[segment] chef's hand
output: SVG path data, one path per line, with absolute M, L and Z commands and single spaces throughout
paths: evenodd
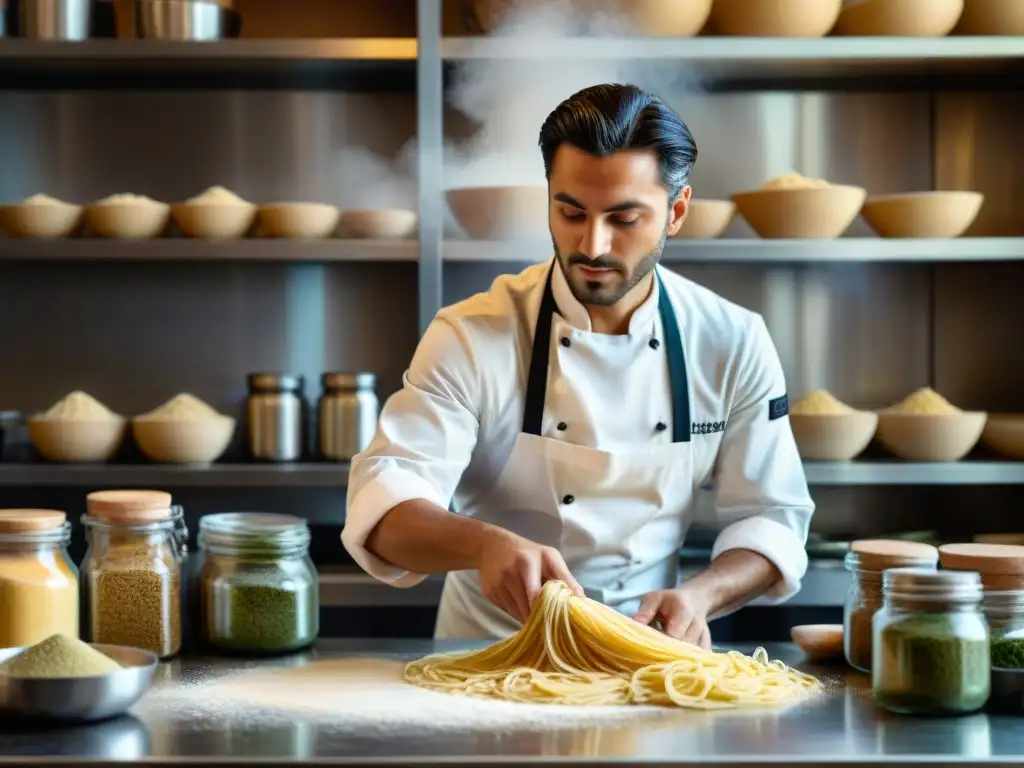
M 683 585 L 674 589 L 656 591 L 644 595 L 634 620 L 646 625 L 657 619 L 662 626 L 662 631 L 669 636 L 695 644 L 706 650 L 711 650 L 711 637 L 707 619 L 710 609 L 708 602 L 698 592 Z
M 487 541 L 480 552 L 479 574 L 483 593 L 486 598 L 503 609 L 522 624 L 529 616 L 531 606 L 539 594 L 544 583 L 549 580 L 562 580 L 579 595 L 583 597 L 583 590 L 571 574 L 560 553 L 554 548 L 541 545 L 506 531 L 501 531 Z

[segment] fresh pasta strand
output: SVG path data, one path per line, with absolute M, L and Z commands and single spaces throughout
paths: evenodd
M 765 650 L 759 647 L 751 657 L 735 651 L 719 654 L 670 637 L 593 600 L 575 595 L 563 581 L 547 581 L 524 626 L 517 633 L 482 650 L 458 654 L 434 654 L 407 664 L 404 674 L 406 681 L 422 687 L 465 695 L 521 702 L 585 706 L 608 706 L 638 704 L 701 709 L 733 709 L 745 707 L 777 707 L 800 700 L 822 689 L 819 679 L 769 659 Z

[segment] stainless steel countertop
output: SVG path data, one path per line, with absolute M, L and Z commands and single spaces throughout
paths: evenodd
M 800 663 L 803 655 L 792 645 L 769 645 L 770 654 L 828 679 L 835 689 L 818 702 L 779 713 L 733 715 L 717 713 L 684 712 L 667 720 L 635 720 L 623 725 L 554 730 L 470 731 L 459 733 L 447 730 L 434 737 L 393 732 L 382 735 L 302 721 L 258 725 L 241 714 L 216 727 L 171 711 L 152 711 L 91 726 L 32 732 L 0 722 L 0 764 L 53 765 L 103 765 L 127 760 L 193 766 L 264 762 L 282 763 L 313 762 L 353 765 L 461 765 L 500 764 L 504 766 L 567 762 L 610 765 L 669 765 L 711 763 L 736 767 L 772 763 L 839 766 L 865 763 L 879 764 L 978 765 L 995 762 L 1024 763 L 1024 718 L 981 714 L 962 718 L 927 719 L 890 716 L 875 707 L 866 678 L 839 667 L 817 667 Z M 412 658 L 437 650 L 451 650 L 472 644 L 406 640 L 324 640 L 304 657 L 272 660 L 184 659 L 161 666 L 161 686 L 200 681 L 235 670 L 349 656 Z

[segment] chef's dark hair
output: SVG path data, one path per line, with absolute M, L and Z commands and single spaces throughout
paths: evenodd
M 686 183 L 697 156 L 697 146 L 690 131 L 682 119 L 659 98 L 633 85 L 603 84 L 590 87 L 576 93 L 561 103 L 548 117 L 541 128 L 539 143 L 543 157 L 546 175 L 550 179 L 554 155 L 561 144 L 569 144 L 589 154 L 601 157 L 625 150 L 647 148 L 653 149 L 658 156 L 662 182 L 669 192 L 673 202 Z

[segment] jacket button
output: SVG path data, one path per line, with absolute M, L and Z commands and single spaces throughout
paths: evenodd
M 572 342 L 570 341 L 568 336 L 563 336 L 562 339 L 562 345 L 563 347 L 567 347 L 572 345 Z
M 564 422 L 559 422 L 556 426 L 557 430 L 560 431 L 565 431 L 567 428 L 567 424 Z
M 649 342 L 650 348 L 656 350 L 660 347 L 660 342 L 657 338 L 652 338 Z
M 575 500 L 574 495 L 568 494 L 563 497 L 563 503 L 567 505 L 572 504 Z
M 663 422 L 658 422 L 655 427 L 658 432 L 661 432 L 666 430 L 667 429 L 667 425 Z

